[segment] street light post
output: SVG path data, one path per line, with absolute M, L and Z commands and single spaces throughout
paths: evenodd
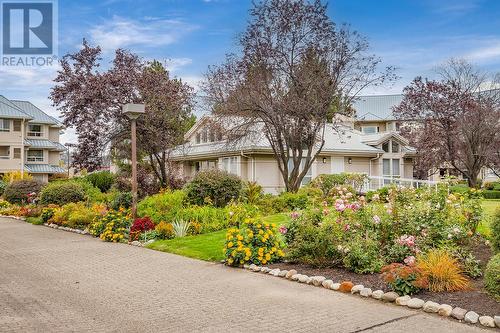
M 123 107 L 123 112 L 131 121 L 131 148 L 132 186 L 132 216 L 135 220 L 137 209 L 137 151 L 136 144 L 137 146 L 136 127 L 136 120 L 140 115 L 145 113 L 145 104 L 124 104 Z

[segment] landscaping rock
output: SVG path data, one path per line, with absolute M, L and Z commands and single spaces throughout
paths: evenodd
M 262 267 L 261 270 L 261 272 L 266 273 L 268 273 L 272 270 L 270 268 L 266 267 Z
M 409 300 L 406 305 L 407 305 L 407 307 L 414 309 L 418 309 L 422 308 L 425 303 L 426 302 L 421 299 L 417 298 L 413 298 Z
M 459 320 L 463 320 L 467 312 L 468 311 L 464 309 L 459 307 L 455 307 L 452 311 L 451 316 L 456 319 Z
M 291 270 L 289 270 L 285 276 L 287 279 L 291 279 L 293 275 L 296 275 L 297 273 L 297 271 L 293 269 Z
M 330 289 L 335 290 L 336 290 L 336 291 L 340 289 L 341 284 L 339 283 L 332 283 Z
M 348 281 L 345 281 L 341 283 L 338 290 L 346 293 L 350 292 L 354 285 L 352 282 Z
M 83 230 L 82 233 L 82 235 L 86 235 L 90 233 L 86 230 Z
M 385 302 L 393 302 L 400 296 L 395 292 L 387 292 L 382 295 L 382 300 Z
M 252 263 L 252 265 L 251 263 L 248 267 L 248 269 L 253 271 L 257 266 L 256 265 Z
M 489 316 L 481 316 L 480 318 L 479 316 L 479 321 L 482 326 L 489 327 L 495 327 L 495 322 L 493 318 Z
M 246 264 L 244 264 L 243 267 L 245 269 L 249 269 L 250 265 Z
M 380 290 L 375 290 L 377 291 L 373 291 L 371 296 L 373 297 L 371 298 L 377 299 L 381 299 L 384 293 L 384 291 Z
M 146 246 L 153 243 L 155 240 L 156 239 L 150 239 L 152 240 L 148 240 L 148 241 L 144 243 L 144 246 Z
M 332 280 L 325 280 L 322 282 L 322 286 L 327 289 L 331 289 L 331 284 L 332 286 L 333 282 Z
M 297 280 L 301 283 L 307 283 L 309 279 L 310 278 L 306 275 L 300 275 L 299 279 Z
M 292 275 L 290 279 L 293 281 L 298 281 L 301 276 L 301 274 L 295 274 L 293 275 Z
M 407 295 L 403 296 L 401 296 L 397 298 L 396 297 L 395 303 L 398 305 L 402 306 L 406 306 L 409 300 L 411 300 L 411 297 Z
M 313 284 L 313 279 L 310 277 L 309 276 L 306 282 L 306 284 L 311 285 Z
M 451 315 L 453 307 L 447 304 L 442 304 L 439 306 L 438 313 L 438 314 L 442 316 L 449 317 Z
M 363 285 L 354 285 L 351 289 L 351 294 L 355 294 L 360 292 L 364 287 Z
M 466 323 L 476 324 L 478 322 L 479 316 L 476 312 L 472 311 L 470 311 L 466 313 L 464 319 Z
M 365 297 L 370 297 L 372 294 L 372 289 L 370 288 L 363 288 L 360 292 L 360 296 Z
M 430 313 L 437 313 L 439 309 L 440 305 L 441 304 L 431 301 L 427 301 L 423 306 L 423 311 Z
M 280 277 L 285 277 L 288 273 L 288 271 L 286 270 L 281 270 L 278 275 Z
M 494 321 L 496 325 L 496 326 L 500 328 L 500 316 L 494 316 Z
M 253 272 L 260 272 L 261 271 L 261 267 L 255 265 L 252 269 Z
M 276 268 L 278 269 L 274 269 L 269 272 L 269 274 L 277 277 L 279 275 L 280 271 L 280 269 Z
M 139 246 L 142 244 L 138 241 L 134 241 L 130 243 L 132 246 Z
M 316 277 L 312 277 L 312 283 L 316 286 L 321 286 L 323 281 L 324 281 L 327 279 L 323 276 L 314 276 Z

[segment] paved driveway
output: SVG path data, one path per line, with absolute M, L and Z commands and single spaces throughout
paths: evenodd
M 331 291 L 291 282 L 281 279 L 168 254 L 121 244 L 105 243 L 93 238 L 8 219 L 0 218 L 0 332 L 83 332 L 144 332 L 166 331 L 173 332 L 245 332 L 252 331 L 313 332 L 484 332 L 484 330 L 427 314 Z

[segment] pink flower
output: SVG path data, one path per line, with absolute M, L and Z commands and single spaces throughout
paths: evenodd
M 287 229 L 286 226 L 282 225 L 279 227 L 279 232 L 284 235 L 285 234 L 287 233 Z
M 417 259 L 413 256 L 409 256 L 404 259 L 404 263 L 409 266 L 413 266 L 415 264 L 416 260 Z
M 295 211 L 291 213 L 290 216 L 291 218 L 295 220 L 296 219 L 300 217 L 300 212 L 297 212 Z
M 342 212 L 347 208 L 346 205 L 345 205 L 342 203 L 336 203 L 335 205 L 335 209 L 340 212 Z
M 344 231 L 349 231 L 350 230 L 350 226 L 351 225 L 347 224 L 345 225 L 344 226 Z
M 324 208 L 323 211 L 323 215 L 325 215 L 325 216 L 329 214 L 329 210 L 326 208 Z
M 348 207 L 354 211 L 358 210 L 361 207 L 359 203 L 355 202 L 353 203 Z
M 381 221 L 380 217 L 378 215 L 374 215 L 373 217 L 373 221 L 375 224 L 379 224 Z

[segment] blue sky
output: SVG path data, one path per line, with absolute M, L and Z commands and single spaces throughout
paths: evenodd
M 222 62 L 225 53 L 237 50 L 236 37 L 245 27 L 251 2 L 246 0 L 186 0 L 140 1 L 134 0 L 75 1 L 59 0 L 59 56 L 76 51 L 84 38 L 103 47 L 105 60 L 110 61 L 114 48 L 121 47 L 137 53 L 144 58 L 166 61 L 173 74 L 196 86 L 209 65 Z M 369 39 L 373 53 L 382 58 L 384 64 L 396 66 L 401 79 L 392 86 L 366 91 L 366 94 L 398 93 L 417 75 L 432 77 L 434 68 L 450 57 L 465 57 L 486 70 L 500 73 L 500 0 L 380 0 L 376 1 L 348 0 L 331 0 L 329 4 L 328 14 L 336 23 L 346 22 Z M 10 98 L 29 99 L 56 117 L 59 112 L 50 106 L 48 96 L 56 68 L 36 68 L 0 67 L 0 93 Z M 62 141 L 72 141 L 74 137 L 73 131 L 67 131 Z

